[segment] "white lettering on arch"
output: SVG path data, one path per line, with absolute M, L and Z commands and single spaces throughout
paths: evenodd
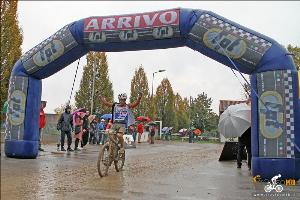
M 176 12 L 174 11 L 167 11 L 169 12 L 165 12 L 160 15 L 159 20 L 162 22 L 160 23 L 166 24 L 170 24 L 174 23 L 177 19 L 177 17 L 178 17 Z M 170 19 L 167 19 L 167 16 L 170 16 Z
M 118 23 L 117 28 L 121 29 L 122 28 L 131 28 L 131 26 L 129 22 L 131 21 L 132 17 L 121 17 L 118 19 Z
M 143 15 L 144 20 L 147 26 L 153 26 L 154 23 L 156 18 L 157 18 L 158 14 L 159 13 L 155 13 L 152 18 L 151 20 L 149 15 Z
M 99 28 L 98 22 L 96 18 L 93 19 L 92 18 L 86 26 L 85 25 L 85 30 L 87 30 L 91 28 L 95 30 L 98 30 Z
M 115 18 L 104 18 L 102 22 L 101 28 L 102 30 L 109 29 L 114 29 L 115 28 L 113 24 L 115 22 Z

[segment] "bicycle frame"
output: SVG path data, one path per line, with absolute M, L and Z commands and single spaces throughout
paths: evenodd
M 99 155 L 98 158 L 97 166 L 100 177 L 106 176 L 108 174 L 108 170 L 112 163 L 113 162 L 114 162 L 115 168 L 118 173 L 123 167 L 125 160 L 125 152 L 121 154 L 119 152 L 120 149 L 118 137 L 116 132 L 112 130 L 109 130 L 108 135 L 108 140 L 100 149 Z M 107 154 L 104 153 L 107 152 Z

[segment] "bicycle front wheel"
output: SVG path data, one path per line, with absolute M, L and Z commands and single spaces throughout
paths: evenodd
M 124 165 L 125 159 L 125 150 L 124 153 L 120 154 L 120 150 L 118 150 L 118 159 L 114 161 L 115 168 L 117 172 L 121 171 Z
M 107 176 L 109 167 L 110 165 L 109 147 L 109 143 L 105 143 L 100 149 L 98 157 L 97 166 L 99 176 L 102 177 Z

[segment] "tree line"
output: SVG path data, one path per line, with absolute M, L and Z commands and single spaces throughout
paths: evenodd
M 136 99 L 137 95 L 140 90 L 143 94 L 143 100 L 141 104 L 134 112 L 136 116 L 142 115 L 149 116 L 153 119 L 163 120 L 164 126 L 171 126 L 178 128 L 193 126 L 206 130 L 210 130 L 214 129 L 218 116 L 210 110 L 212 100 L 204 93 L 199 94 L 195 97 L 181 97 L 178 93 L 174 94 L 171 84 L 167 78 L 163 80 L 157 88 L 155 94 L 151 97 L 149 91 L 149 87 L 146 75 L 143 66 L 139 66 L 136 70 L 134 76 L 131 81 L 131 85 L 130 100 Z M 23 53 L 21 47 L 23 40 L 23 33 L 18 21 L 17 11 L 18 7 L 18 1 L 1 0 L 0 3 L 0 32 L 1 36 L 0 41 L 1 46 L 0 59 L 0 79 L 1 85 L 0 90 L 1 94 L 0 103 L 2 109 L 7 99 L 9 85 L 9 80 L 12 69 L 14 65 Z M 114 92 L 113 87 L 108 75 L 108 66 L 105 52 L 91 52 L 87 54 L 87 65 L 85 66 L 79 89 L 75 95 L 75 102 L 76 107 L 86 107 L 90 110 L 90 101 L 92 97 L 91 89 L 93 70 L 95 70 L 95 87 L 97 92 L 94 95 L 93 99 L 99 99 L 100 95 L 106 96 L 108 100 L 113 101 Z M 289 45 L 286 47 L 293 57 L 296 68 L 300 70 L 300 47 Z M 101 106 L 99 101 L 94 101 L 94 112 L 99 113 L 106 113 L 110 112 L 110 108 L 105 108 Z M 5 117 L 2 113 L 1 120 Z M 56 111 L 60 110 L 57 107 Z
M 154 120 L 161 120 L 164 126 L 172 127 L 176 130 L 183 128 L 188 128 L 191 126 L 205 130 L 213 130 L 217 129 L 218 115 L 212 111 L 211 107 L 212 101 L 204 92 L 195 97 L 181 97 L 179 93 L 174 93 L 171 83 L 167 78 L 163 79 L 157 88 L 153 96 L 150 93 L 149 88 L 148 79 L 143 66 L 141 65 L 136 69 L 131 81 L 129 99 L 130 103 L 136 100 L 140 91 L 143 96 L 142 100 L 139 106 L 133 110 L 134 116 L 147 116 Z M 109 101 L 113 102 L 114 93 L 113 86 L 108 74 L 108 68 L 107 57 L 104 52 L 89 52 L 86 57 L 87 63 L 84 67 L 83 74 L 80 83 L 79 89 L 75 95 L 75 106 L 79 108 L 83 107 L 90 110 L 93 97 L 93 109 L 92 113 L 96 113 L 100 115 L 111 112 L 110 108 L 103 107 L 100 103 L 100 96 L 105 96 Z M 94 82 L 94 97 L 92 90 L 93 78 L 95 75 Z
M 1 35 L 0 42 L 1 47 L 0 51 L 0 81 L 1 85 L 0 90 L 1 94 L 0 103 L 1 108 L 3 108 L 5 102 L 6 102 L 8 94 L 9 82 L 10 75 L 13 67 L 22 54 L 21 46 L 23 41 L 23 37 L 22 30 L 19 26 L 19 21 L 18 23 L 17 15 L 18 1 L 0 0 L 0 31 Z M 4 115 L 1 115 L 1 121 L 4 117 Z

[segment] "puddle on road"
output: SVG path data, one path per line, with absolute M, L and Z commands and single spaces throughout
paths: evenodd
M 199 199 L 200 193 L 202 198 L 215 199 L 229 193 L 227 190 L 234 192 L 241 183 L 240 191 L 244 192 L 252 189 L 248 182 L 248 171 L 242 171 L 240 175 L 232 167 L 233 163 L 220 163 L 216 161 L 220 154 L 223 146 L 213 145 L 192 146 L 179 144 L 180 145 L 163 145 L 155 147 L 146 145 L 139 149 L 128 149 L 124 170 L 120 172 L 116 172 L 113 165 L 110 168 L 108 177 L 100 178 L 97 172 L 96 164 L 97 160 L 98 148 L 90 147 L 87 151 L 67 153 L 60 155 L 47 152 L 42 156 L 35 160 L 7 160 L 5 171 L 7 174 L 15 174 L 14 179 L 4 175 L 5 186 L 1 185 L 1 195 L 4 187 L 4 194 L 6 199 L 22 199 L 39 200 L 70 199 L 74 200 L 81 199 L 178 199 Z M 22 163 L 22 170 L 19 170 L 15 173 L 12 171 L 17 169 L 14 165 Z M 222 184 L 226 185 L 228 181 L 236 184 L 226 188 L 222 187 Z M 240 182 L 240 177 L 244 177 L 243 182 Z M 224 180 L 216 180 L 215 177 L 220 178 Z

